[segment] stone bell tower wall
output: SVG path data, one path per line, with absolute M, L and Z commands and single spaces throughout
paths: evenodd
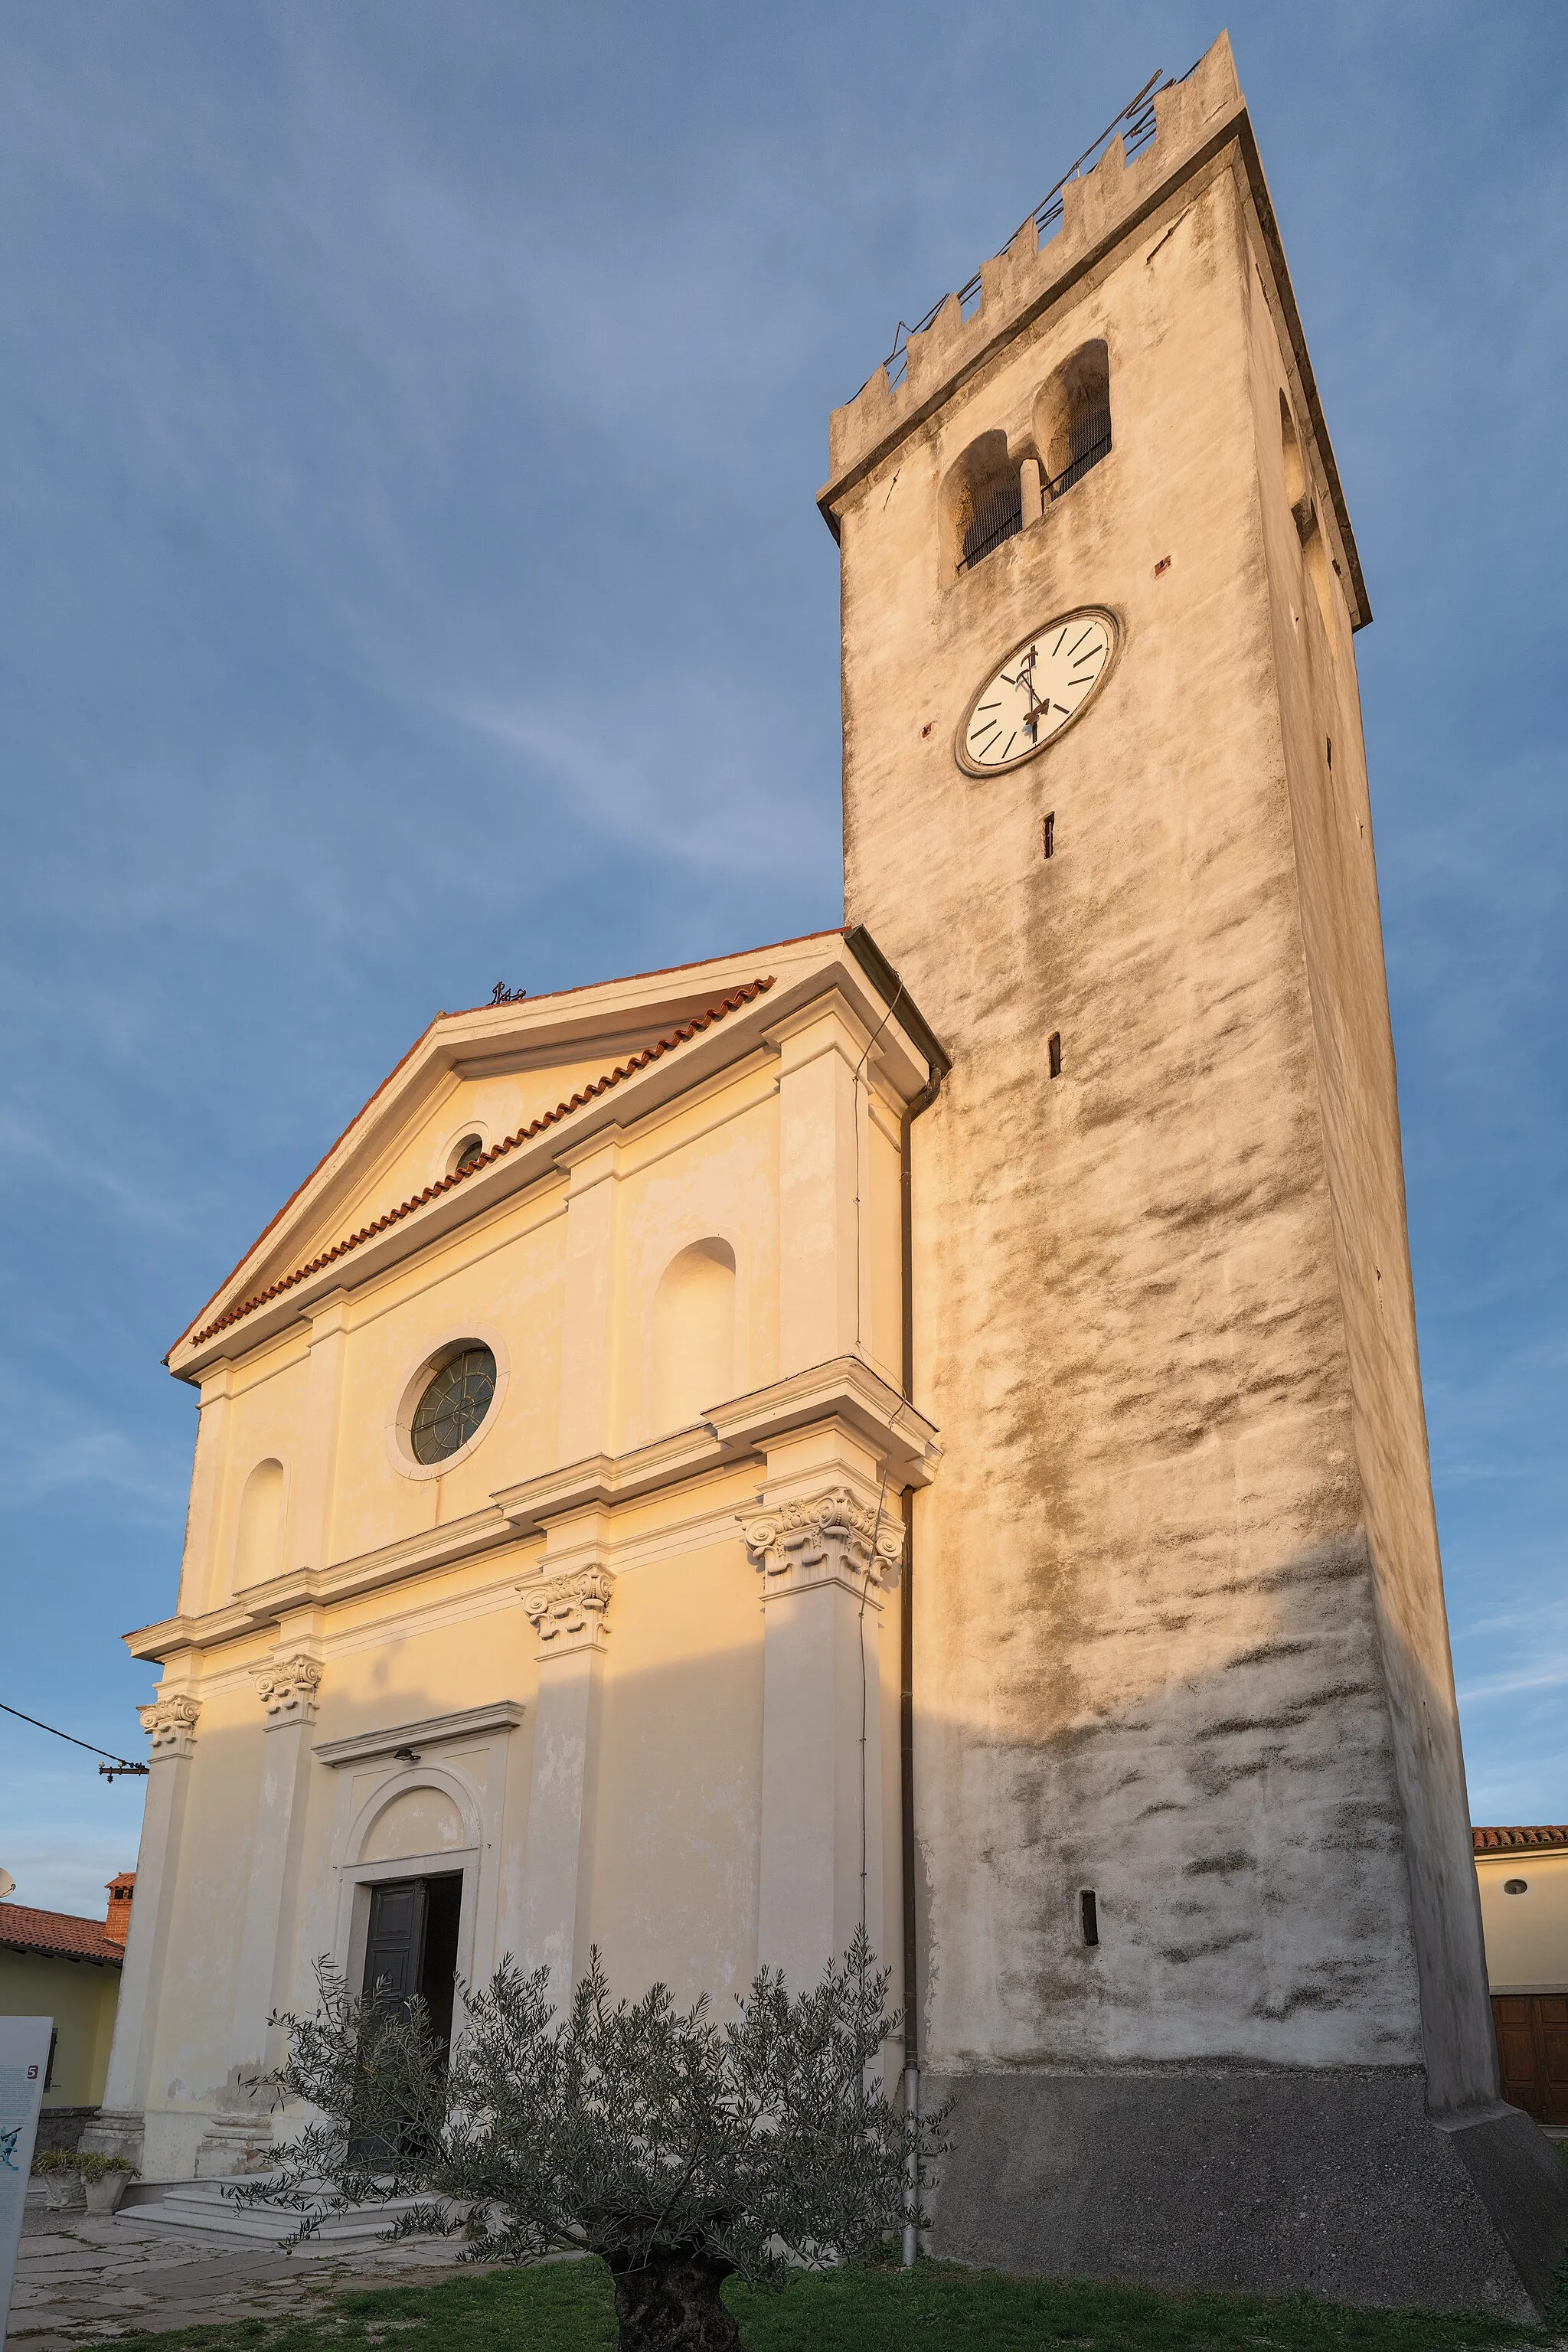
M 1465 1780 L 1431 1489 L 1408 1247 L 1397 1096 L 1361 714 L 1347 604 L 1321 522 L 1322 469 L 1303 430 L 1304 485 L 1289 478 L 1279 402 L 1283 389 L 1294 421 L 1307 421 L 1303 387 L 1278 327 L 1281 307 L 1262 240 L 1249 221 L 1255 268 L 1247 287 L 1262 536 L 1270 592 L 1274 662 L 1298 879 L 1304 961 L 1312 1011 L 1325 1171 L 1332 1213 L 1355 1440 L 1401 1798 L 1420 1986 L 1428 2099 L 1442 2113 L 1495 2095 L 1496 2071 Z
M 938 2238 L 953 2253 L 1020 2265 L 1523 2309 L 1541 2293 L 1568 2214 L 1554 2161 L 1527 2120 L 1498 2106 L 1415 1355 L 1392 1055 L 1351 633 L 1369 609 L 1252 139 L 1225 41 L 1161 105 L 1155 145 L 1127 168 L 1118 144 L 1067 196 L 1059 236 L 1037 253 L 1032 228 L 984 272 L 978 311 L 948 302 L 891 391 L 880 374 L 835 421 L 825 511 L 842 541 L 847 909 L 897 963 L 954 1064 L 914 1135 L 916 1398 L 942 1430 L 942 1473 L 916 1504 L 916 1777 L 926 2062 L 958 2095 Z M 1024 530 L 962 572 L 942 526 L 946 487 L 983 435 L 1016 464 L 1038 449 L 1041 389 L 1092 343 L 1109 352 L 1112 450 Z M 1012 774 L 971 781 L 955 766 L 953 732 L 979 681 L 1032 629 L 1084 604 L 1110 608 L 1121 629 L 1117 664 L 1081 720 Z M 1510 2237 L 1478 2150 L 1487 2132 L 1507 2136 L 1537 2221 Z M 1311 505 L 1289 486 L 1283 388 Z M 1243 2221 L 1260 2198 L 1290 2219 L 1259 2234 Z M 1085 1941 L 1080 1901 L 1093 1890 L 1100 1939 Z M 1440 2135 L 1428 2111 L 1469 2118 Z
M 875 473 L 843 516 L 847 912 L 887 945 L 955 1059 L 952 1076 L 918 1133 L 917 1377 L 943 1433 L 945 1468 L 924 1509 L 921 1641 L 944 1662 L 921 1779 L 922 1845 L 931 1876 L 929 2025 L 931 2053 L 958 2065 L 1227 2057 L 1279 2063 L 1418 2063 L 1422 2051 L 1399 1793 L 1364 1530 L 1259 515 L 1243 214 L 1223 155 L 951 401 Z M 1113 451 L 1036 523 L 952 584 L 940 579 L 933 515 L 948 466 L 984 430 L 1023 444 L 1038 388 L 1088 341 L 1110 347 Z M 1117 667 L 1084 721 L 1013 777 L 971 782 L 953 764 L 952 732 L 971 688 L 1031 625 L 1084 602 L 1110 606 L 1123 629 Z M 1086 1949 L 1076 1909 L 1095 1889 L 1102 1941 Z M 1049 1034 L 1062 1037 L 1062 1076 L 1048 1076 Z

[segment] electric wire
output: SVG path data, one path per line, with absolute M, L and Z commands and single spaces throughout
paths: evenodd
M 66 1733 L 1 1701 L 0 1710 L 32 1726 L 105 1759 L 128 1771 L 140 1772 L 146 1768 L 131 1763 L 121 1757 Z

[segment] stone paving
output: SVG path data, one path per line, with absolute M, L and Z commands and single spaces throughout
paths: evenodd
M 233 2319 L 316 2315 L 332 2295 L 348 2288 L 392 2285 L 416 2273 L 428 2278 L 455 2273 L 451 2248 L 438 2242 L 409 2242 L 387 2246 L 319 2252 L 217 2240 L 210 2235 L 180 2236 L 140 2223 L 134 2210 L 122 2217 L 97 2218 L 79 2212 L 46 2216 L 29 2211 L 20 2247 L 5 2347 L 8 2352 L 52 2352 L 103 2342 L 142 2329 L 155 2331 Z

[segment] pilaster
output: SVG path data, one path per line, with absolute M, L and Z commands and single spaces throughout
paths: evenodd
M 218 1537 L 233 1370 L 232 1362 L 226 1358 L 214 1366 L 201 1385 L 190 1498 L 187 1509 L 177 1601 L 179 1611 L 194 1614 L 215 1605 L 226 1590 L 213 1552 Z
M 768 1475 L 756 1508 L 740 1519 L 747 1553 L 760 1579 L 764 1619 L 763 1758 L 758 1947 L 760 1961 L 782 1969 L 797 1989 L 815 1980 L 863 1923 L 875 1954 L 885 1955 L 882 1756 L 885 1705 L 880 1633 L 884 1597 L 897 1583 L 904 1549 L 900 1495 L 890 1482 L 884 1489 L 875 1457 L 842 1423 L 827 1423 L 768 1448 Z
M 201 1705 L 192 1695 L 174 1691 L 137 1710 L 142 1728 L 151 1738 L 150 1770 L 137 1865 L 136 1889 L 122 1968 L 113 2042 L 103 2097 L 104 2111 L 141 2115 L 146 2106 L 158 2013 L 153 1990 L 162 1981 L 174 1908 L 184 1818 Z
M 781 1287 L 779 1308 L 779 1367 L 781 1378 L 853 1351 L 858 1344 L 858 1243 L 857 1210 L 858 1140 L 855 1071 L 864 1041 L 853 1039 L 837 1007 L 815 1006 L 773 1034 L 780 1047 L 779 1192 L 779 1260 L 789 1274 Z
M 251 1848 L 228 2057 L 232 2084 L 247 2072 L 260 2071 L 269 2059 L 268 2020 L 284 1992 L 289 1936 L 300 1864 L 310 1769 L 310 1745 L 323 1669 L 318 1658 L 297 1650 L 252 1671 L 265 1721 L 264 1753 Z
M 537 1638 L 538 1683 L 522 1900 L 523 1962 L 528 1968 L 548 1967 L 552 1999 L 562 2008 L 587 1961 L 604 1662 L 615 1579 L 604 1563 L 601 1514 L 592 1513 L 563 1528 L 551 1528 L 543 1575 L 518 1588 Z
M 331 1513 L 346 1347 L 348 1293 L 340 1289 L 323 1300 L 311 1314 L 306 1401 L 300 1450 L 289 1507 L 286 1561 L 289 1571 L 328 1566 L 331 1557 Z
M 560 1460 L 573 1462 L 613 1449 L 616 1372 L 617 1175 L 617 1138 L 613 1135 L 584 1146 L 580 1155 L 562 1155 L 568 1171 L 563 1316 L 573 1341 L 563 1356 L 560 1394 Z

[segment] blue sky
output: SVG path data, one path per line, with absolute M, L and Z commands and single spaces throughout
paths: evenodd
M 965 278 L 1155 67 L 1184 71 L 1224 19 L 1187 5 L 1015 8 L 806 0 L 788 10 L 458 0 L 13 1 L 0 16 L 0 790 L 4 795 L 0 1698 L 131 1754 L 152 1680 L 117 1637 L 172 1607 L 195 1413 L 158 1360 L 195 1307 L 435 1010 L 484 999 L 498 978 L 533 992 L 826 926 L 839 918 L 837 555 L 814 509 L 830 407 L 852 394 L 907 318 Z M 1568 1402 L 1563 752 L 1568 10 L 1323 4 L 1237 6 L 1230 18 L 1378 619 L 1358 640 L 1397 1045 L 1420 1334 L 1475 1818 L 1568 1819 L 1564 1411 Z M 24 1900 L 92 1912 L 135 1849 L 141 1784 L 99 1782 L 90 1759 L 0 1717 L 0 1853 Z

